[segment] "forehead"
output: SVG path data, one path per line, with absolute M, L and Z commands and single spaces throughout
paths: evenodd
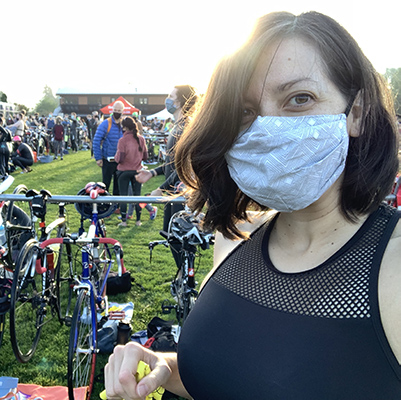
M 124 105 L 120 103 L 115 103 L 113 106 L 113 110 L 117 110 L 121 111 L 120 110 L 122 111 L 124 109 Z
M 173 99 L 177 99 L 178 95 L 178 91 L 177 88 L 174 88 L 171 92 L 169 96 L 169 97 Z
M 319 86 L 323 86 L 327 84 L 329 80 L 327 76 L 323 61 L 316 47 L 307 41 L 301 38 L 287 38 L 282 41 L 268 46 L 263 52 L 252 76 L 249 89 L 247 95 L 263 96 L 262 91 L 272 93 L 279 91 L 296 82 L 309 82 Z

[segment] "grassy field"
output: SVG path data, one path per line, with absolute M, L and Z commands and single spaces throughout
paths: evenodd
M 159 212 L 155 221 L 150 221 L 148 212 L 144 210 L 142 214 L 142 227 L 135 226 L 134 220 L 129 220 L 127 228 L 117 227 L 119 221 L 116 214 L 106 220 L 107 235 L 120 241 L 124 250 L 124 264 L 141 287 L 134 284 L 129 293 L 110 296 L 108 300 L 120 303 L 132 301 L 134 305 L 134 316 L 132 322 L 133 332 L 145 329 L 149 321 L 156 315 L 168 320 L 174 319 L 174 315 L 161 315 L 161 304 L 164 299 L 171 299 L 169 284 L 175 273 L 175 267 L 170 250 L 162 246 L 154 248 L 151 264 L 149 258 L 148 242 L 161 239 L 158 232 L 162 228 L 163 214 L 163 206 L 158 204 Z M 61 325 L 54 319 L 44 326 L 37 351 L 29 363 L 21 364 L 16 361 L 12 351 L 8 330 L 8 317 L 3 344 L 0 350 L 0 376 L 9 376 L 18 377 L 20 383 L 33 383 L 45 386 L 61 385 L 66 386 L 67 362 L 67 351 L 69 335 L 69 328 Z M 33 166 L 33 171 L 28 174 L 20 174 L 18 170 L 12 174 L 15 178 L 14 184 L 6 193 L 10 193 L 19 184 L 25 184 L 28 188 L 39 189 L 46 188 L 54 195 L 74 195 L 90 181 L 101 181 L 101 170 L 86 150 L 64 156 L 64 160 L 58 160 L 45 164 L 38 163 Z M 212 266 L 212 250 L 202 252 L 203 256 L 198 259 L 197 281 L 200 282 Z M 72 204 L 67 206 L 70 233 L 78 231 L 80 217 Z M 143 185 L 142 194 L 149 192 L 162 183 L 163 177 L 156 177 Z M 98 359 L 98 373 L 107 361 L 108 356 L 102 354 Z M 96 399 L 103 388 L 103 383 L 96 383 L 92 398 Z M 57 206 L 49 203 L 49 216 L 56 215 Z

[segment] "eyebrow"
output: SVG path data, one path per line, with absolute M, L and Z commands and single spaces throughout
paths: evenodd
M 308 77 L 303 77 L 305 78 L 300 78 L 292 80 L 288 82 L 281 84 L 278 87 L 277 85 L 276 91 L 281 92 L 282 92 L 289 89 L 293 86 L 301 82 L 310 82 L 315 84 L 318 82 Z

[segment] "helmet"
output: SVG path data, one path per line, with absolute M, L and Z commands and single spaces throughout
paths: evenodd
M 102 182 L 90 182 L 82 189 L 76 195 L 83 196 L 91 196 L 91 192 L 92 194 L 95 189 L 97 194 L 101 196 L 107 196 L 111 193 L 107 192 L 105 184 Z M 118 205 L 111 203 L 97 203 L 98 218 L 105 218 L 111 215 L 117 209 Z M 91 219 L 92 217 L 93 203 L 75 203 L 75 207 L 77 211 L 81 214 L 83 218 L 87 219 Z

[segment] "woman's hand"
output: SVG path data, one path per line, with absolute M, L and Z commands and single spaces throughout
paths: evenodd
M 153 175 L 152 174 L 149 170 L 141 169 L 143 170 L 138 171 L 137 175 L 135 175 L 135 177 L 136 181 L 140 183 L 144 183 L 151 179 Z
M 171 376 L 172 372 L 164 358 L 157 354 L 145 348 L 137 343 L 131 342 L 124 346 L 116 346 L 105 367 L 105 382 L 107 399 L 119 399 L 130 400 L 145 399 L 145 397 L 167 382 Z M 141 360 L 150 366 L 151 372 L 137 383 L 135 377 L 138 364 Z

